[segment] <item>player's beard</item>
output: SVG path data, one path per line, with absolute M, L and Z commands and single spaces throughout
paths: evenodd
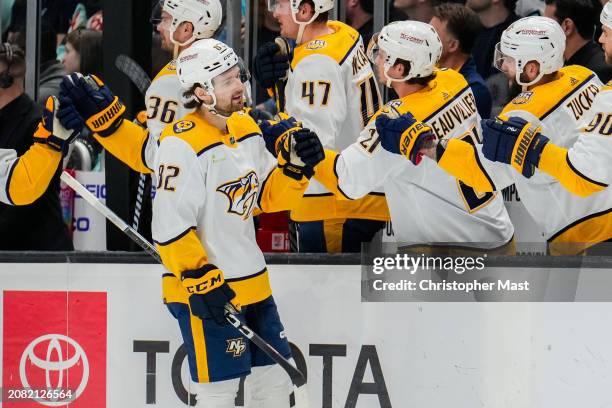
M 229 100 L 230 101 L 222 105 L 217 103 L 215 110 L 220 114 L 227 117 L 231 116 L 232 113 L 240 111 L 245 107 L 244 98 L 244 94 L 241 94 L 239 101 L 233 98 Z

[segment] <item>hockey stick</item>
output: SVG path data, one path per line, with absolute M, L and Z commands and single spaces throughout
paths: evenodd
M 116 57 L 115 64 L 116 68 L 126 75 L 138 89 L 141 94 L 144 97 L 152 82 L 150 78 L 144 70 L 138 63 L 128 56 L 121 54 Z M 147 176 L 146 174 L 140 172 L 139 177 L 138 188 L 135 205 L 132 226 L 135 230 L 138 230 L 141 214 Z
M 235 316 L 227 312 L 226 320 L 285 370 L 289 376 L 295 388 L 296 407 L 308 407 L 307 397 L 305 387 L 306 379 L 300 370 L 295 367 L 275 349 Z M 159 263 L 163 265 L 161 258 L 156 248 L 136 231 L 126 223 L 74 178 L 70 174 L 63 172 L 60 179 L 81 196 L 84 200 L 132 239 Z
M 274 86 L 274 92 L 276 103 L 278 113 L 284 112 L 286 100 L 285 97 L 285 89 L 287 81 L 287 74 L 285 74 L 283 78 L 280 78 L 278 82 Z M 290 45 L 286 39 L 282 37 L 275 38 L 275 42 L 280 48 L 279 54 L 289 56 L 291 52 L 291 48 Z
M 140 65 L 130 57 L 120 53 L 115 60 L 115 65 L 117 69 L 126 75 L 133 83 L 136 86 L 143 96 L 145 95 L 147 90 L 151 84 L 151 79 Z

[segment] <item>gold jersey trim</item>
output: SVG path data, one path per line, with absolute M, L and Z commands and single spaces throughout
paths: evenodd
M 327 26 L 334 31 L 332 33 L 320 36 L 306 43 L 300 45 L 294 49 L 293 58 L 291 62 L 291 69 L 294 70 L 299 63 L 305 58 L 311 55 L 326 55 L 338 63 L 338 65 L 342 65 L 348 56 L 359 42 L 360 36 L 356 30 L 344 23 L 337 21 L 328 21 Z

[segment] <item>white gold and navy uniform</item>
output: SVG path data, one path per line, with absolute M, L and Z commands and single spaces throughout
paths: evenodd
M 316 132 L 324 147 L 339 151 L 352 144 L 380 106 L 378 86 L 364 48 L 363 42 L 358 32 L 346 24 L 332 20 L 326 24 L 333 32 L 304 43 L 294 49 L 285 89 L 286 103 L 285 110 L 287 114 L 296 118 L 303 126 Z M 372 195 L 350 203 L 337 201 L 327 188 L 313 179 L 304 198 L 291 212 L 291 219 L 300 222 L 329 219 L 348 218 L 357 218 L 384 221 L 388 219 L 388 212 L 383 197 L 379 195 Z
M 464 246 L 492 249 L 503 246 L 512 240 L 514 230 L 500 195 L 496 193 L 481 194 L 460 182 L 442 170 L 432 160 L 424 160 L 416 167 L 403 156 L 391 153 L 381 147 L 373 118 L 356 142 L 334 157 L 333 153 L 327 152 L 325 161 L 317 167 L 316 177 L 325 182 L 326 186 L 351 199 L 361 197 L 381 183 L 388 203 L 396 239 L 401 245 L 439 243 L 460 243 Z M 473 94 L 464 78 L 453 70 L 440 70 L 425 89 L 388 103 L 401 114 L 411 112 L 416 118 L 430 125 L 440 139 L 455 138 L 469 140 L 471 144 L 479 140 L 479 119 Z
M 122 124 L 112 135 L 105 137 L 94 135 L 97 141 L 108 151 L 124 163 L 136 171 L 143 173 L 154 173 L 155 158 L 161 133 L 167 125 L 193 111 L 184 107 L 182 101 L 182 89 L 176 71 L 176 65 L 174 59 L 160 71 L 152 82 L 145 95 L 146 113 L 146 122 L 147 128 L 145 129 L 136 124 L 126 120 Z
M 0 149 L 0 203 L 11 205 L 25 205 L 30 204 L 40 197 L 47 189 L 51 180 L 56 173 L 58 167 L 62 157 L 62 153 L 40 143 L 34 143 L 24 155 L 18 158 L 16 150 L 10 149 Z
M 168 125 L 192 112 L 194 110 L 185 108 L 182 102 L 182 89 L 176 71 L 176 62 L 174 60 L 169 63 L 160 71 L 152 82 L 145 96 L 145 101 L 147 118 L 146 122 L 150 140 L 149 138 L 145 147 L 145 159 L 147 163 L 154 163 L 156 147 L 163 129 Z
M 577 131 L 578 139 L 569 149 L 550 143 L 546 145 L 541 157 L 539 168 L 543 171 L 557 179 L 567 189 L 578 196 L 588 196 L 607 188 L 612 182 L 612 82 L 607 83 L 592 100 L 592 106 L 582 117 Z M 574 104 L 576 111 L 588 102 L 587 96 L 584 96 L 581 104 L 577 100 Z
M 507 165 L 486 160 L 480 148 L 450 143 L 438 164 L 467 183 L 483 191 L 500 190 L 514 183 L 527 210 L 537 223 L 548 242 L 550 253 L 576 253 L 592 245 L 612 238 L 612 190 L 607 189 L 585 198 L 578 198 L 564 188 L 558 180 L 539 170 L 530 178 L 526 178 Z M 516 116 L 542 127 L 542 132 L 557 146 L 569 148 L 575 144 L 578 137 L 585 137 L 575 130 L 581 126 L 584 117 L 590 110 L 602 84 L 593 72 L 581 66 L 569 66 L 561 69 L 556 80 L 546 83 L 521 94 L 507 105 L 502 112 L 502 118 Z
M 153 208 L 152 234 L 164 264 L 173 273 L 164 275 L 163 282 L 164 298 L 172 313 L 179 319 L 184 340 L 194 346 L 188 349 L 193 380 L 197 382 L 219 381 L 248 374 L 251 366 L 250 350 L 238 356 L 225 352 L 225 337 L 237 334 L 229 328 L 191 315 L 188 308 L 188 294 L 178 278 L 183 271 L 197 269 L 208 263 L 216 265 L 224 274 L 225 279 L 236 293 L 235 303 L 242 306 L 248 320 L 249 306 L 261 307 L 263 301 L 270 303 L 275 313 L 264 257 L 256 242 L 252 216 L 256 209 L 273 212 L 287 209 L 302 196 L 308 184 L 307 180 L 297 181 L 284 175 L 275 158 L 267 151 L 258 126 L 246 112 L 236 112 L 227 121 L 228 133 L 224 133 L 206 122 L 196 113 L 190 114 L 166 128 L 161 136 L 155 164 L 158 182 Z M 282 327 L 277 315 L 269 329 L 263 328 L 285 355 L 290 354 L 286 340 L 279 337 Z

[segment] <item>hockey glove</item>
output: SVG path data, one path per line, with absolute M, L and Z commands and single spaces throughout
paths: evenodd
M 254 75 L 258 83 L 265 88 L 273 88 L 276 83 L 281 80 L 284 79 L 289 68 L 289 60 L 290 56 L 280 53 L 280 46 L 274 42 L 268 42 L 259 48 L 255 57 L 254 64 Z
M 264 122 L 264 121 L 273 120 L 273 118 L 272 114 L 265 110 L 256 108 L 248 108 L 247 110 L 250 116 L 254 119 L 257 124 L 260 124 Z
M 34 135 L 34 142 L 46 144 L 55 150 L 65 153 L 68 151 L 68 146 L 81 131 L 83 126 L 80 121 L 67 129 L 60 122 L 58 116 L 58 112 L 60 108 L 60 104 L 55 96 L 48 96 L 42 118 Z
M 142 110 L 144 111 L 139 111 L 133 120 L 133 123 L 135 123 L 144 129 L 147 129 L 147 115 L 146 111 Z
M 306 128 L 294 130 L 290 130 L 279 145 L 280 150 L 279 159 L 279 164 L 283 169 L 284 174 L 299 181 L 304 177 L 310 179 L 314 173 L 314 167 L 325 158 L 324 149 L 317 135 L 313 132 Z
M 481 121 L 483 133 L 483 146 L 482 151 L 486 158 L 490 160 L 509 164 L 525 177 L 528 178 L 532 177 L 539 163 L 541 154 L 545 146 L 549 139 L 540 133 L 541 128 L 534 125 L 519 117 L 510 117 L 506 122 L 498 118 Z
M 275 156 L 279 153 L 280 147 L 284 142 L 290 131 L 295 131 L 301 129 L 300 124 L 292 117 L 278 121 L 263 121 L 258 123 L 265 141 L 267 150 L 271 152 Z
M 223 275 L 222 271 L 212 264 L 207 264 L 196 270 L 187 270 L 182 272 L 181 279 L 183 285 L 190 295 L 189 301 L 192 314 L 203 319 L 213 319 L 217 323 L 221 325 L 225 324 L 225 312 L 234 308 L 231 301 L 236 295 L 226 282 Z
M 60 94 L 63 100 L 66 98 L 71 100 L 79 114 L 83 117 L 88 128 L 93 132 L 98 134 L 103 137 L 111 135 L 121 125 L 125 111 L 125 107 L 123 104 L 100 79 L 93 75 L 85 77 L 76 73 L 65 76 L 60 85 Z
M 418 165 L 422 159 L 422 152 L 419 151 L 437 139 L 429 126 L 415 119 L 411 113 L 407 113 L 393 119 L 386 115 L 382 114 L 378 116 L 375 123 L 378 134 L 380 138 L 382 147 L 389 152 L 402 155 L 409 159 L 414 165 Z

